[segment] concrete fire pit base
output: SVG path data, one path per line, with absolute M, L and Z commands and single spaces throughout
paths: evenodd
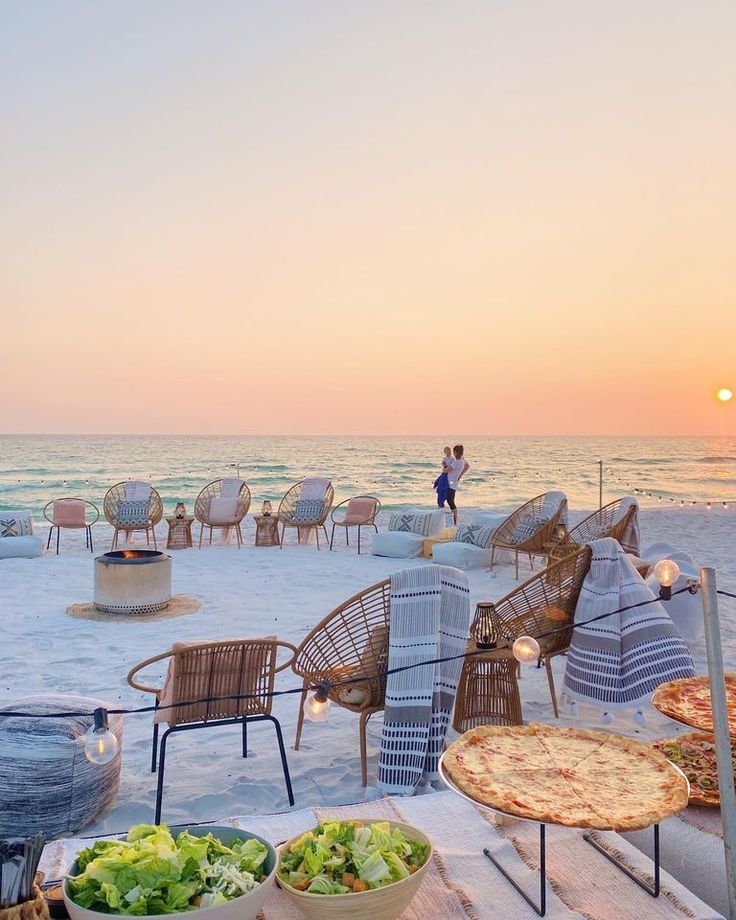
M 163 610 L 171 600 L 171 557 L 161 552 L 150 550 L 123 550 L 106 553 L 94 559 L 94 604 L 99 611 L 125 615 L 136 615 L 154 613 Z

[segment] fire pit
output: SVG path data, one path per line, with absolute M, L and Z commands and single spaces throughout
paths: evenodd
M 161 552 L 149 550 L 123 550 L 109 552 L 95 558 L 94 581 L 94 603 L 98 610 L 123 614 L 140 614 L 164 610 L 171 599 L 171 557 Z

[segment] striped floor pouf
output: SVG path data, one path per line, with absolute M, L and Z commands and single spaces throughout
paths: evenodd
M 110 763 L 103 765 L 92 764 L 85 756 L 82 737 L 93 723 L 92 716 L 70 716 L 50 719 L 27 717 L 0 718 L 0 835 L 20 836 L 43 832 L 50 839 L 65 834 L 75 834 L 111 805 L 117 795 L 121 762 L 123 727 L 123 716 L 109 716 L 109 727 L 118 739 L 120 750 Z M 68 695 L 52 694 L 25 698 L 0 709 L 33 713 L 91 711 L 100 706 L 106 707 L 112 705 L 100 700 Z

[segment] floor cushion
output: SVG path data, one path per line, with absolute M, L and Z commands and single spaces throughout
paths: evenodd
M 17 558 L 34 558 L 42 555 L 43 549 L 43 542 L 40 537 L 30 536 L 18 536 L 16 537 L 6 537 L 0 538 L 0 559 Z
M 419 534 L 400 531 L 386 531 L 374 535 L 372 541 L 372 555 L 399 558 L 411 558 L 421 556 L 425 537 Z
M 433 562 L 463 569 L 480 568 L 490 568 L 491 560 L 491 550 L 468 543 L 456 541 L 435 544 L 432 554 Z

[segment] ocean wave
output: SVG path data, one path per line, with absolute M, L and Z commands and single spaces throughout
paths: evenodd
M 720 463 L 731 463 L 736 462 L 736 456 L 706 456 L 696 460 L 695 462 L 707 464 Z

